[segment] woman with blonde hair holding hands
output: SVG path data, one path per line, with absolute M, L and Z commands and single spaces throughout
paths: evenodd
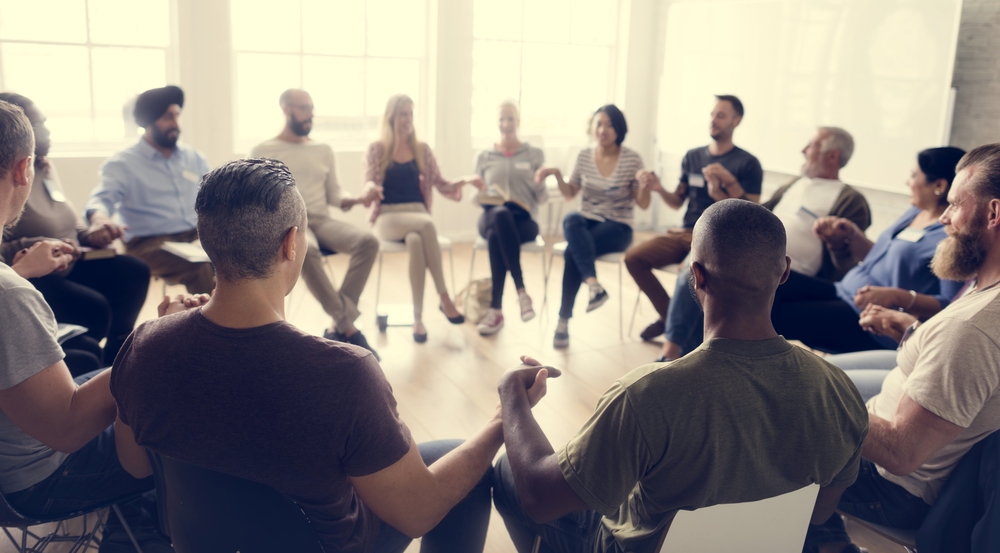
M 479 176 L 468 176 L 454 182 L 443 179 L 430 147 L 418 140 L 413 125 L 413 102 L 407 95 L 399 94 L 389 98 L 382 121 L 381 139 L 371 144 L 366 157 L 366 186 L 377 190 L 379 199 L 373 201 L 371 219 L 380 238 L 386 241 L 405 241 L 409 255 L 409 270 L 414 306 L 414 319 L 413 332 L 415 341 L 422 343 L 427 340 L 427 332 L 422 320 L 425 271 L 429 270 L 440 297 L 440 308 L 452 324 L 461 324 L 465 321 L 448 294 L 443 273 L 442 258 L 435 227 L 431 218 L 432 188 L 437 188 L 442 195 L 456 201 L 461 200 L 461 187 L 466 184 L 472 184 L 481 190 L 485 187 Z

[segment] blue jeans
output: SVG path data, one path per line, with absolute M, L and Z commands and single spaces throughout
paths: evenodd
M 603 222 L 585 218 L 578 212 L 567 214 L 563 221 L 564 233 L 568 246 L 564 255 L 565 264 L 562 282 L 562 299 L 559 316 L 566 319 L 571 318 L 576 295 L 582 282 L 588 278 L 596 276 L 595 260 L 599 256 L 610 253 L 625 251 L 631 243 L 633 231 L 629 225 L 608 220 Z
M 491 512 L 491 486 L 493 478 L 492 469 L 488 469 L 483 477 L 463 500 L 453 507 L 441 522 L 421 538 L 421 553 L 469 552 L 483 552 Z M 374 553 L 403 553 L 411 543 L 412 539 L 383 521 L 373 549 Z M 438 440 L 417 445 L 424 463 L 429 466 L 461 444 L 463 440 Z
M 840 510 L 855 517 L 882 525 L 902 529 L 918 529 L 931 507 L 920 498 L 911 494 L 901 487 L 883 478 L 878 474 L 874 463 L 866 459 L 862 459 L 858 479 L 854 484 L 845 490 L 838 506 Z M 834 513 L 826 522 L 820 525 L 809 525 L 804 548 L 804 553 L 814 553 L 820 544 L 836 542 L 850 542 L 843 520 L 838 513 Z
M 497 462 L 493 471 L 493 490 L 494 500 L 497 510 L 502 517 L 517 551 L 521 553 L 531 553 L 536 536 L 542 536 L 541 553 L 592 553 L 596 539 L 602 516 L 594 510 L 588 510 L 572 512 L 554 521 L 544 524 L 536 523 L 524 512 L 516 489 L 513 475 L 505 453 Z
M 897 352 L 892 350 L 873 350 L 849 353 L 827 356 L 826 360 L 836 365 L 846 372 L 860 392 L 863 399 L 866 402 L 881 391 L 882 383 L 891 370 L 897 366 L 896 360 Z
M 704 329 L 704 315 L 700 306 L 693 295 L 693 291 L 689 284 L 690 266 L 686 264 L 677 276 L 674 294 L 672 298 L 667 312 L 665 338 L 671 342 L 680 346 L 681 355 L 686 355 L 698 347 L 703 341 Z

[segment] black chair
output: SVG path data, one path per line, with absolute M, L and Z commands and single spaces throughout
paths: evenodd
M 100 542 L 96 535 L 103 532 L 105 517 L 109 509 L 114 509 L 138 553 L 143 552 L 115 503 L 103 505 L 57 517 L 33 517 L 22 514 L 9 504 L 5 496 L 0 493 L 0 527 L 18 553 L 42 553 L 48 545 L 54 543 L 71 544 L 66 551 L 75 553 L 97 548 Z M 30 527 L 56 522 L 56 527 L 50 532 L 43 535 L 31 530 Z M 67 522 L 78 517 L 82 517 L 79 533 L 73 533 L 68 526 Z M 11 529 L 19 530 L 21 535 L 15 536 Z M 93 520 L 89 520 L 92 515 L 96 515 Z
M 324 553 L 317 535 L 300 507 L 290 499 L 267 485 L 196 466 L 147 450 L 154 472 L 162 527 L 171 538 L 176 553 L 271 553 L 275 552 Z

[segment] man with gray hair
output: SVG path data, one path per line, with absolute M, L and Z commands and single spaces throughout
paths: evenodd
M 595 413 L 574 438 L 556 452 L 533 417 L 525 388 L 546 375 L 541 367 L 506 372 L 500 386 L 507 455 L 498 461 L 494 471 L 494 499 L 519 553 L 528 553 L 536 535 L 549 546 L 544 551 L 656 553 L 658 541 L 678 510 L 749 501 L 780 495 L 813 484 L 821 485 L 812 520 L 825 521 L 833 512 L 841 492 L 856 480 L 867 420 L 860 395 L 843 371 L 778 336 L 770 322 L 770 308 L 777 286 L 788 278 L 790 261 L 785 254 L 785 232 L 780 220 L 764 208 L 747 200 L 725 199 L 708 206 L 693 228 L 690 281 L 705 312 L 706 341 L 697 351 L 673 363 L 643 365 L 616 381 L 599 401 Z
M 57 324 L 53 313 L 39 291 L 21 275 L 31 276 L 45 274 L 68 264 L 74 248 L 58 240 L 39 241 L 9 266 L 0 261 L 0 312 L 4 318 L 0 330 L 0 491 L 14 508 L 29 516 L 56 518 L 87 510 L 96 509 L 153 488 L 152 479 L 137 479 L 126 473 L 117 460 L 112 425 L 116 410 L 109 388 L 110 371 L 85 374 L 74 381 L 64 361 L 65 356 L 56 338 Z M 21 216 L 34 179 L 33 157 L 35 144 L 31 125 L 21 108 L 0 100 L 0 226 L 13 226 Z M 160 552 L 172 551 L 167 541 L 156 531 L 152 520 L 142 513 L 138 500 L 120 505 L 145 551 Z M 111 513 L 100 549 L 105 553 L 133 548 L 116 515 Z
M 365 337 L 353 324 L 359 316 L 358 302 L 379 251 L 379 242 L 372 233 L 331 217 L 330 206 L 345 212 L 360 204 L 367 206 L 378 197 L 378 190 L 371 189 L 364 196 L 352 197 L 344 196 L 337 177 L 334 152 L 328 144 L 315 141 L 309 137 L 313 124 L 313 102 L 306 90 L 290 89 L 280 95 L 279 103 L 287 121 L 279 135 L 254 147 L 251 156 L 276 159 L 285 163 L 294 176 L 297 186 L 305 201 L 309 219 L 307 236 L 309 245 L 302 270 L 302 277 L 310 291 L 333 321 L 323 334 L 326 338 L 349 343 L 368 349 L 378 356 Z M 323 257 L 323 251 L 350 255 L 350 262 L 339 291 L 333 284 L 327 274 Z
M 424 535 L 422 551 L 482 551 L 490 516 L 490 465 L 504 438 L 498 413 L 467 442 L 441 441 L 417 445 L 399 417 L 390 385 L 369 350 L 307 334 L 284 321 L 284 298 L 297 282 L 306 254 L 307 207 L 286 165 L 266 158 L 233 161 L 207 174 L 195 201 L 202 244 L 217 269 L 217 288 L 206 306 L 144 324 L 129 337 L 112 369 L 111 388 L 118 405 L 118 454 L 127 471 L 140 478 L 152 473 L 143 447 L 175 459 L 269 485 L 299 503 L 328 551 L 385 553 L 404 550 L 410 538 Z
M 787 250 L 792 270 L 803 274 L 833 281 L 840 279 L 846 270 L 836 268 L 828 245 L 821 240 L 813 230 L 813 222 L 826 215 L 847 218 L 863 230 L 871 225 L 870 207 L 862 194 L 840 180 L 840 170 L 847 165 L 853 153 L 854 145 L 853 139 L 847 131 L 836 127 L 821 127 L 802 151 L 805 158 L 801 171 L 801 177 L 777 190 L 763 206 L 771 210 L 784 225 L 788 241 Z M 666 339 L 659 360 L 676 359 L 693 350 L 702 340 L 702 315 L 693 299 L 688 286 L 687 267 L 678 276 L 673 299 L 668 309 Z

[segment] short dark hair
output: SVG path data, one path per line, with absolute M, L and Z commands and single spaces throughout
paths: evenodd
M 725 94 L 721 95 L 717 95 L 715 96 L 718 101 L 725 101 L 730 103 L 737 115 L 742 118 L 744 115 L 744 108 L 743 104 L 739 98 L 734 95 L 730 95 Z
M 939 204 L 948 204 L 947 196 L 956 174 L 956 166 L 966 152 L 960 148 L 950 147 L 929 148 L 920 152 L 917 157 L 918 166 L 925 175 L 928 185 L 943 179 L 948 183 L 939 200 Z
M 600 113 L 605 113 L 609 118 L 617 136 L 616 140 L 616 144 L 620 146 L 624 139 L 628 129 L 625 117 L 619 108 L 613 104 L 607 104 L 597 109 L 592 116 L 591 123 L 593 122 L 593 117 L 595 117 Z
M 742 303 L 770 300 L 776 289 L 786 266 L 786 232 L 781 220 L 769 210 L 753 202 L 739 199 L 726 199 L 715 203 L 705 210 L 694 227 L 692 249 L 696 252 L 693 260 L 704 266 L 706 271 L 723 283 L 723 288 L 728 291 L 727 298 Z
M 970 166 L 976 166 L 976 171 L 972 182 L 974 193 L 981 203 L 993 199 L 1000 199 L 1000 142 L 976 147 L 963 156 L 956 167 L 956 173 L 961 171 Z
M 232 161 L 213 170 L 204 176 L 195 204 L 198 220 L 198 233 L 203 247 L 211 260 L 220 279 L 231 281 L 267 278 L 272 274 L 280 245 L 291 228 L 298 226 L 303 233 L 306 216 L 305 205 L 290 171 L 281 161 L 255 158 Z
M 32 156 L 34 152 L 34 136 L 31 124 L 21 107 L 6 101 L 0 101 L 0 175 L 5 179 L 18 160 Z

